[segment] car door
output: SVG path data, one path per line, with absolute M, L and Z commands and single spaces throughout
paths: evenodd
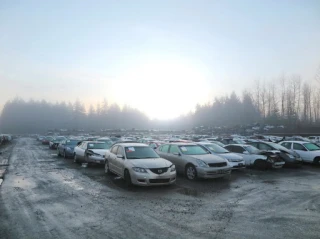
M 87 149 L 88 143 L 84 142 L 81 146 L 80 148 L 79 146 L 79 150 L 78 152 L 79 154 L 78 155 L 81 161 L 84 161 L 85 157 L 85 150 Z
M 116 157 L 118 156 L 116 156 L 118 148 L 118 146 L 116 145 L 114 146 L 110 149 L 110 153 L 107 155 L 107 159 L 109 164 L 109 167 L 111 171 L 117 172 L 116 165 Z
M 125 163 L 124 165 L 125 161 L 125 157 L 126 159 L 124 149 L 122 146 L 118 146 L 117 152 L 115 160 L 115 163 L 117 171 L 118 174 L 123 177 L 124 175 Z M 122 158 L 121 158 L 117 156 L 122 156 Z
M 183 159 L 183 155 L 180 150 L 178 146 L 179 145 L 170 145 L 168 153 L 168 160 L 172 162 L 176 167 L 176 170 L 179 172 L 184 172 L 184 168 L 185 162 Z
M 161 146 L 155 151 L 159 154 L 159 156 L 168 160 L 170 159 L 168 159 L 168 155 L 169 145 L 167 144 L 165 144 Z
M 81 143 L 74 148 L 74 153 L 79 161 L 80 158 L 80 152 L 79 152 L 81 147 L 83 143 L 84 142 Z
M 308 162 L 312 161 L 311 158 L 310 153 L 302 144 L 298 143 L 296 143 L 294 142 L 292 146 L 293 151 L 294 151 L 299 154 L 303 161 L 308 161 Z
M 65 143 L 67 142 L 65 141 L 61 141 L 58 145 L 57 150 L 60 155 L 62 152 L 63 152 Z

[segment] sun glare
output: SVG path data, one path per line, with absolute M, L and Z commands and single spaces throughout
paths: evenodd
M 171 119 L 188 112 L 192 110 L 197 102 L 202 102 L 206 101 L 209 93 L 209 89 L 207 81 L 207 77 L 203 71 L 194 65 L 177 60 L 155 60 L 136 65 L 129 69 L 128 68 L 116 83 L 122 87 L 117 89 L 116 101 L 135 107 L 141 110 L 153 119 Z

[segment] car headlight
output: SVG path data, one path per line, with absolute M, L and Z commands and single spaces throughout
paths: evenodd
M 137 167 L 133 167 L 133 169 L 132 167 L 133 171 L 141 173 L 147 173 L 146 169 Z
M 176 171 L 175 165 L 171 165 L 170 168 L 171 173 L 172 172 Z
M 198 166 L 203 167 L 209 167 L 208 164 L 207 164 L 203 161 L 199 159 L 197 159 L 197 162 Z

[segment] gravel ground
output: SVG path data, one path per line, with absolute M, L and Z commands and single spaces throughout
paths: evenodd
M 57 158 L 55 151 L 30 138 L 20 138 L 13 147 L 5 179 L 0 189 L 0 238 L 48 238 L 164 238 L 306 238 L 320 238 L 319 222 L 320 218 L 320 168 L 309 165 L 296 169 L 285 169 L 265 171 L 247 170 L 235 172 L 228 178 L 191 182 L 178 175 L 177 184 L 167 187 L 134 187 L 127 190 L 122 179 L 115 176 L 105 176 L 102 167 L 94 166 L 86 168 L 73 163 L 72 159 Z

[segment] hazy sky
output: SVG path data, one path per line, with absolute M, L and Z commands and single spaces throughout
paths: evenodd
M 223 95 L 234 90 L 238 92 L 245 88 L 249 88 L 255 78 L 272 79 L 284 73 L 289 74 L 300 74 L 304 80 L 312 80 L 320 63 L 320 1 L 270 0 L 231 1 L 197 0 L 117 0 L 111 1 L 51 0 L 0 0 L 0 109 L 6 100 L 19 96 L 25 99 L 46 99 L 50 101 L 73 101 L 80 98 L 85 104 L 95 104 L 105 98 L 110 102 L 116 102 L 139 108 L 149 116 L 162 119 L 171 118 L 193 109 L 196 103 L 202 103 L 212 99 L 216 95 Z

